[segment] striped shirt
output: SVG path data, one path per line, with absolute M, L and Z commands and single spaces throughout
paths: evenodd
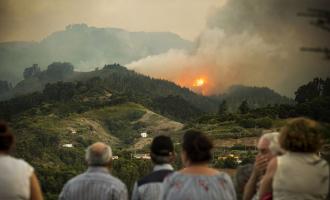
M 159 199 L 162 192 L 163 186 L 163 181 L 166 176 L 173 172 L 173 167 L 169 164 L 164 164 L 162 165 L 155 165 L 153 172 L 144 177 L 136 182 L 133 189 L 132 196 L 132 200 L 157 200 Z
M 109 172 L 107 168 L 103 167 L 89 167 L 87 171 L 84 173 L 75 177 L 66 183 L 59 197 L 59 200 L 95 200 L 93 199 L 102 200 L 126 200 L 128 199 L 126 186 L 118 179 L 112 176 Z

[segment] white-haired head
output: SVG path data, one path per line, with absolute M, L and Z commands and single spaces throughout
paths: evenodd
M 269 148 L 273 155 L 280 155 L 284 153 L 284 151 L 281 147 L 279 143 L 279 132 L 273 132 L 269 133 L 266 133 L 261 136 L 260 140 L 265 140 L 269 141 Z
M 107 166 L 112 160 L 112 151 L 111 147 L 101 142 L 97 142 L 88 147 L 86 151 L 86 155 L 85 157 L 86 161 L 89 166 Z

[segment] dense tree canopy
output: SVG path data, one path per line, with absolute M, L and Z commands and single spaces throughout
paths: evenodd
M 249 112 L 250 108 L 247 101 L 245 100 L 243 101 L 242 102 L 240 106 L 239 105 L 239 110 L 241 114 L 245 114 Z

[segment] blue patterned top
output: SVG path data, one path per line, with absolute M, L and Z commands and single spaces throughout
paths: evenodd
M 178 172 L 174 172 L 173 174 L 165 178 L 163 191 L 162 198 L 164 200 L 226 200 L 236 200 L 236 195 L 234 187 L 231 179 L 229 175 L 223 172 L 219 172 L 218 174 L 211 176 L 203 175 L 199 175 L 185 174 Z

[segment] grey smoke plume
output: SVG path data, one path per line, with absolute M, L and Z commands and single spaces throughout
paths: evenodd
M 214 9 L 208 19 L 206 28 L 195 41 L 195 49 L 190 52 L 174 49 L 164 54 L 149 57 L 133 62 L 128 66 L 138 71 L 153 76 L 172 80 L 184 86 L 189 87 L 205 94 L 212 94 L 221 93 L 232 84 L 242 84 L 256 86 L 268 86 L 285 95 L 292 96 L 297 87 L 317 76 L 322 77 L 330 76 L 330 63 L 320 55 L 299 51 L 302 46 L 330 46 L 329 33 L 310 25 L 308 19 L 300 17 L 297 14 L 311 8 L 330 9 L 330 3 L 326 0 L 266 0 L 228 0 L 224 6 Z M 206 78 L 206 84 L 199 88 L 193 87 L 194 80 L 198 78 Z

